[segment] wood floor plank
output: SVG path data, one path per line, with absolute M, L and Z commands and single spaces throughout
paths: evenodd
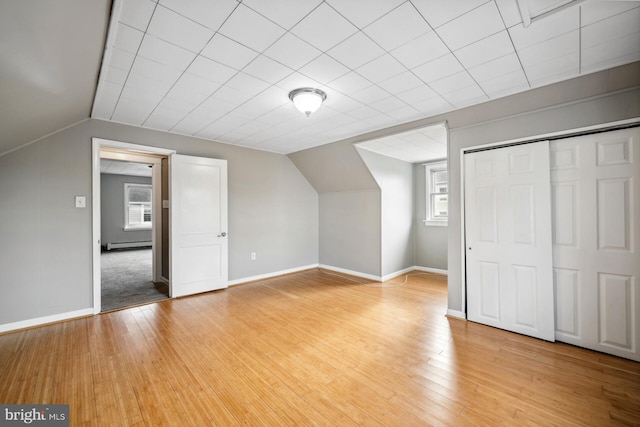
M 467 426 L 557 425 L 562 426 L 640 425 L 640 364 L 564 344 L 550 343 L 474 323 L 446 317 L 447 277 L 414 271 L 381 284 L 325 270 L 315 269 L 218 291 L 0 335 L 0 403 L 69 403 L 72 425 L 105 426 L 205 425 L 316 426 Z

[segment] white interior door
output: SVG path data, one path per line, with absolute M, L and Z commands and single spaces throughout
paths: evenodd
M 554 341 L 554 313 L 552 260 L 549 155 L 549 146 L 547 141 L 465 154 L 465 217 L 467 312 L 469 320 L 547 340 Z
M 640 127 L 555 141 L 551 144 L 553 243 L 553 256 L 556 308 L 556 338 L 560 341 L 640 361 L 640 291 L 638 281 L 640 274 L 640 257 L 637 252 L 640 241 L 640 225 L 637 218 L 640 211 L 640 188 L 638 184 L 640 163 Z
M 176 297 L 215 290 L 227 287 L 228 283 L 227 203 L 227 160 L 194 157 L 174 154 L 170 158 L 170 233 L 171 237 L 170 266 L 171 297 Z

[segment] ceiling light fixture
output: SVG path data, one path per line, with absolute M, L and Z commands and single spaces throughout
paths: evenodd
M 308 117 L 314 112 L 318 110 L 321 105 L 327 97 L 326 93 L 321 90 L 313 88 L 301 88 L 293 90 L 289 94 L 289 98 L 294 104 L 298 110 L 302 112 Z

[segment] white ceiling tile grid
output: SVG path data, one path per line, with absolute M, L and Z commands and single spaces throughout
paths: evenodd
M 92 117 L 109 120 L 285 154 L 401 124 L 596 71 L 640 60 L 640 1 L 617 2 L 601 0 L 356 0 L 191 0 L 123 0 L 110 31 Z M 293 107 L 287 96 L 291 90 L 307 86 L 322 89 L 329 95 L 321 109 L 307 118 Z M 418 153 L 443 156 L 443 147 L 432 147 L 433 140 L 420 133 L 412 136 L 424 141 L 424 150 L 416 149 L 421 143 L 411 138 L 411 152 Z M 517 2 L 526 5 L 524 16 Z

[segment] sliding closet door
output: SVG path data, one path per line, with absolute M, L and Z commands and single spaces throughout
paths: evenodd
M 551 341 L 555 340 L 552 262 L 550 188 L 549 165 L 549 144 L 545 141 L 472 153 L 464 155 L 465 179 L 465 216 L 467 307 L 469 320 Z
M 637 251 L 640 240 L 640 224 L 637 217 L 640 212 L 640 142 L 640 128 L 635 128 L 556 141 L 551 144 L 553 228 L 553 257 L 556 307 L 556 338 L 561 341 L 640 361 L 640 291 L 638 282 L 640 274 L 640 256 Z

